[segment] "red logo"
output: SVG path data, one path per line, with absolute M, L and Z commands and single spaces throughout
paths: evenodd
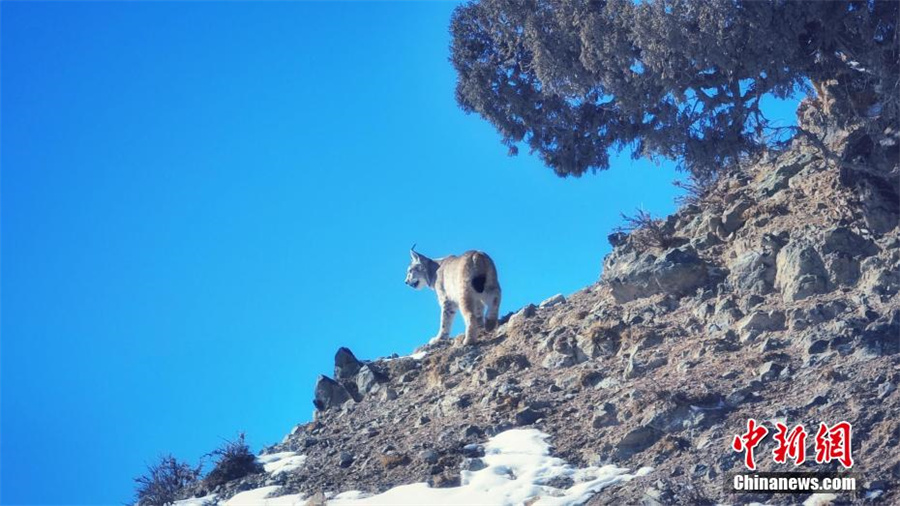
M 852 434 L 852 426 L 849 422 L 841 421 L 830 427 L 822 422 L 815 436 L 815 461 L 820 464 L 829 463 L 835 459 L 848 470 L 853 466 L 851 442 Z M 801 465 L 806 459 L 806 440 L 808 435 L 803 425 L 799 423 L 788 432 L 788 426 L 776 421 L 775 426 L 777 430 L 774 436 L 778 446 L 772 451 L 775 463 L 787 463 L 788 459 L 793 460 L 794 465 Z M 747 421 L 747 432 L 733 437 L 732 448 L 735 452 L 745 452 L 745 466 L 751 471 L 756 469 L 754 450 L 770 431 L 750 417 Z
M 817 463 L 828 463 L 833 460 L 837 460 L 847 469 L 851 468 L 853 464 L 851 446 L 852 425 L 846 421 L 842 421 L 829 428 L 826 424 L 822 423 L 815 437 L 815 446 L 816 452 L 815 459 Z
M 746 452 L 745 457 L 745 464 L 748 469 L 755 470 L 756 466 L 754 458 L 753 450 L 762 440 L 768 433 L 768 429 L 760 425 L 758 426 L 756 420 L 751 418 L 747 423 L 747 432 L 741 435 L 734 437 L 732 444 L 733 450 L 737 452 Z
M 789 435 L 787 426 L 781 423 L 776 423 L 777 432 L 774 437 L 778 443 L 778 447 L 773 451 L 775 463 L 786 463 L 788 457 L 792 458 L 795 465 L 800 465 L 805 461 L 806 453 L 805 446 L 807 434 L 802 424 L 796 425 L 791 431 Z

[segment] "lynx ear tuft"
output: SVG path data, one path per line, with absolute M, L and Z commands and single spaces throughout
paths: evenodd
M 414 247 L 415 249 L 416 244 L 412 244 L 414 245 L 410 248 L 410 255 L 412 260 L 417 261 L 419 260 L 419 253 L 415 252 Z

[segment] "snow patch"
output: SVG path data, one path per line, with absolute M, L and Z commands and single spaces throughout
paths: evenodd
M 421 350 L 405 356 L 398 356 L 384 357 L 377 359 L 377 361 L 386 362 L 408 358 L 416 360 L 420 360 L 424 358 L 427 354 L 427 350 Z
M 488 504 L 495 505 L 515 505 L 527 503 L 537 506 L 557 506 L 581 504 L 605 488 L 649 473 L 652 469 L 645 466 L 632 475 L 625 469 L 610 465 L 599 467 L 575 468 L 561 459 L 549 456 L 550 446 L 546 441 L 549 436 L 535 429 L 517 429 L 506 431 L 491 438 L 485 445 L 484 468 L 478 471 L 462 471 L 461 486 L 450 488 L 430 488 L 425 482 L 399 486 L 380 494 L 370 495 L 357 491 L 343 492 L 329 499 L 328 506 L 388 505 L 392 506 L 432 504 L 455 505 Z M 268 498 L 279 487 L 275 486 L 243 492 L 226 502 L 225 506 L 301 506 L 306 503 L 299 494 Z M 551 483 L 571 483 L 563 488 Z
M 227 501 L 221 504 L 224 506 L 304 506 L 306 501 L 302 499 L 300 494 L 285 495 L 276 497 L 268 498 L 269 495 L 282 487 L 276 485 L 263 487 L 242 492 L 237 494 Z
M 803 506 L 826 506 L 832 504 L 833 501 L 837 499 L 837 495 L 830 493 L 814 493 L 807 498 L 803 503 Z
M 294 470 L 302 466 L 307 457 L 304 455 L 299 455 L 294 452 L 280 452 L 278 453 L 268 454 L 257 457 L 257 460 L 264 465 L 265 471 L 273 475 Z
M 216 504 L 215 497 L 216 499 L 216 494 L 212 494 L 202 497 L 175 501 L 172 506 L 211 506 Z

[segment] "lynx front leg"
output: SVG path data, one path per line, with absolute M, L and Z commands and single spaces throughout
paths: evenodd
M 469 345 L 474 344 L 478 337 L 479 331 L 483 317 L 476 312 L 478 308 L 479 304 L 469 297 L 465 297 L 460 305 L 460 309 L 466 325 L 465 336 L 462 345 Z
M 441 301 L 441 312 L 440 327 L 438 335 L 430 341 L 433 343 L 449 337 L 450 332 L 453 320 L 456 314 L 456 306 L 452 302 L 444 300 L 446 301 Z

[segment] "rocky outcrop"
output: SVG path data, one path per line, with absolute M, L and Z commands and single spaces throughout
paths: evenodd
M 816 249 L 805 239 L 789 242 L 778 254 L 776 261 L 776 273 L 775 285 L 781 292 L 786 302 L 801 300 L 816 294 L 825 293 L 828 285 L 828 275 L 821 257 Z
M 620 255 L 613 254 L 607 261 L 604 267 L 603 279 L 609 286 L 616 302 L 622 303 L 662 293 L 677 295 L 685 295 L 705 285 L 709 280 L 709 267 L 692 246 L 683 246 L 663 251 L 658 257 L 651 251 L 640 252 L 633 249 L 623 251 Z
M 314 398 L 313 402 L 316 409 L 323 411 L 328 409 L 340 407 L 345 403 L 351 400 L 351 395 L 341 384 L 323 375 L 319 375 L 314 391 Z
M 883 200 L 895 184 L 882 182 L 899 173 L 893 165 L 870 167 L 868 183 L 857 183 L 807 145 L 799 143 L 790 150 L 766 156 L 744 172 L 723 177 L 705 201 L 685 207 L 667 220 L 667 247 L 647 245 L 624 233 L 611 236 L 615 249 L 604 261 L 600 282 L 565 297 L 560 295 L 515 311 L 477 345 L 467 348 L 449 340 L 424 345 L 412 356 L 361 361 L 344 347 L 336 352 L 334 379 L 320 377 L 314 389 L 315 421 L 299 425 L 283 441 L 264 450 L 265 455 L 305 455 L 304 464 L 288 472 L 252 476 L 214 491 L 218 502 L 243 489 L 277 485 L 277 495 L 295 493 L 322 500 L 349 489 L 375 493 L 400 484 L 425 483 L 434 488 L 455 487 L 484 468 L 485 442 L 492 436 L 513 428 L 532 427 L 548 434 L 555 455 L 577 466 L 653 467 L 653 471 L 588 499 L 587 504 L 636 504 L 797 503 L 805 496 L 726 494 L 722 477 L 742 467 L 741 455 L 728 449 L 727 441 L 746 427 L 747 418 L 811 424 L 851 421 L 861 497 L 870 492 L 886 504 L 900 502 L 900 458 L 896 451 L 900 387 L 900 244 L 893 207 Z M 792 471 L 761 456 L 760 471 Z M 772 454 L 769 439 L 758 448 L 758 456 Z M 872 186 L 862 194 L 859 184 Z

